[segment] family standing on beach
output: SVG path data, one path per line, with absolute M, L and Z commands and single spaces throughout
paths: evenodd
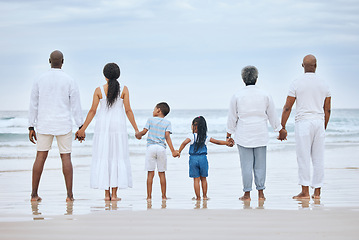
M 81 142 L 86 138 L 85 131 L 93 119 L 97 115 L 93 141 L 90 187 L 105 190 L 105 200 L 118 201 L 117 189 L 132 187 L 131 166 L 129 156 L 128 136 L 126 126 L 126 116 L 135 131 L 135 138 L 140 139 L 147 134 L 147 147 L 145 159 L 145 168 L 147 172 L 147 199 L 152 200 L 152 185 L 156 167 L 160 180 L 162 199 L 166 200 L 166 177 L 167 163 L 166 146 L 170 149 L 173 157 L 180 157 L 182 151 L 189 143 L 189 176 L 193 179 L 195 200 L 200 200 L 202 186 L 202 198 L 207 200 L 207 183 L 208 171 L 207 148 L 208 142 L 231 147 L 237 145 L 239 152 L 244 195 L 239 199 L 249 202 L 253 178 L 258 192 L 258 200 L 265 200 L 264 194 L 266 175 L 266 147 L 269 139 L 267 124 L 268 120 L 274 131 L 279 132 L 278 140 L 286 140 L 287 134 L 285 127 L 293 105 L 296 101 L 295 134 L 299 182 L 303 190 L 293 199 L 310 199 L 309 186 L 315 189 L 312 198 L 319 199 L 324 175 L 324 148 L 325 130 L 329 120 L 331 108 L 331 96 L 328 85 L 316 75 L 316 58 L 312 55 L 305 56 L 303 60 L 304 75 L 295 80 L 290 86 L 286 102 L 283 108 L 281 123 L 276 114 L 274 103 L 270 95 L 256 86 L 258 71 L 253 65 L 242 68 L 242 77 L 245 87 L 236 92 L 230 102 L 227 126 L 227 136 L 225 141 L 215 139 L 207 135 L 207 126 L 205 118 L 201 116 L 194 118 L 191 125 L 192 131 L 177 150 L 173 147 L 170 135 L 172 131 L 171 122 L 165 118 L 170 111 L 169 105 L 164 102 L 156 104 L 152 116 L 147 121 L 143 130 L 139 131 L 130 104 L 129 91 L 126 86 L 120 87 L 118 80 L 120 76 L 120 67 L 114 63 L 107 63 L 102 71 L 107 83 L 95 89 L 92 105 L 84 122 L 83 120 L 78 87 L 73 79 L 61 69 L 64 61 L 63 54 L 57 50 L 50 54 L 51 69 L 42 75 L 34 82 L 31 94 L 29 112 L 29 138 L 32 143 L 37 144 L 37 152 L 32 173 L 32 186 L 31 201 L 40 201 L 38 190 L 41 176 L 54 136 L 56 136 L 61 159 L 67 194 L 66 201 L 74 201 L 72 189 L 73 179 L 73 170 L 71 161 L 72 141 L 72 116 L 78 129 L 74 137 Z M 313 177 L 310 176 L 311 162 L 313 167 Z

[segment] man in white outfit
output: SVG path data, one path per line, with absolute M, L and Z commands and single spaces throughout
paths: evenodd
M 302 187 L 302 192 L 292 198 L 294 199 L 310 199 L 309 186 L 315 189 L 312 198 L 320 200 L 321 188 L 323 184 L 324 172 L 324 151 L 325 131 L 330 117 L 331 105 L 331 96 L 328 85 L 315 74 L 317 65 L 316 58 L 312 55 L 308 55 L 304 57 L 302 65 L 304 69 L 304 75 L 293 81 L 290 87 L 286 102 L 283 109 L 281 124 L 284 129 L 294 103 L 296 100 L 295 133 L 296 147 L 299 179 L 299 183 Z M 312 162 L 313 170 L 313 176 L 311 181 L 310 172 L 310 162 Z
M 67 196 L 66 201 L 73 201 L 72 183 L 73 181 L 73 170 L 71 161 L 72 141 L 72 121 L 71 117 L 72 115 L 78 128 L 82 125 L 83 121 L 80 99 L 78 88 L 74 80 L 61 69 L 63 64 L 63 54 L 57 50 L 51 53 L 49 61 L 51 65 L 51 69 L 39 77 L 33 84 L 30 101 L 29 112 L 29 139 L 32 143 L 37 144 L 37 153 L 32 172 L 32 188 L 31 201 L 40 201 L 41 199 L 38 195 L 38 187 L 45 162 L 52 144 L 54 136 L 56 136 L 62 163 L 63 172 L 67 191 Z M 37 131 L 37 136 L 35 130 L 35 126 Z

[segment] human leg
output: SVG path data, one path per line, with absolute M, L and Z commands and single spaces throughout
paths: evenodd
M 243 189 L 244 195 L 239 199 L 242 200 L 250 200 L 250 192 L 252 189 L 252 182 L 253 178 L 252 174 L 254 161 L 254 153 L 253 148 L 246 148 L 239 145 L 237 145 L 239 151 L 241 168 L 242 174 Z
M 310 121 L 300 121 L 295 124 L 295 129 L 296 151 L 297 155 L 298 173 L 299 185 L 303 186 L 302 187 L 302 191 L 297 195 L 292 197 L 294 199 L 306 199 L 310 198 L 309 196 L 310 174 L 310 163 L 311 153 L 312 137 L 311 132 Z
M 119 201 L 122 199 L 118 197 L 117 194 L 118 187 L 114 187 L 112 188 L 111 201 Z
M 161 191 L 162 195 L 162 199 L 165 200 L 167 199 L 166 194 L 166 181 L 165 172 L 158 172 L 158 173 L 160 180 Z
M 31 201 L 40 201 L 41 199 L 38 195 L 38 190 L 39 184 L 43 170 L 44 166 L 46 160 L 48 155 L 48 151 L 37 151 L 37 153 L 34 164 L 33 163 L 32 176 L 32 186 Z
M 152 187 L 154 175 L 154 171 L 148 171 L 147 180 L 147 200 L 151 200 L 152 196 Z
M 110 201 L 111 200 L 111 196 L 109 188 L 108 190 L 105 190 L 105 196 L 104 200 L 106 201 Z
M 200 177 L 201 184 L 202 188 L 203 196 L 203 200 L 208 200 L 207 192 L 208 186 L 208 185 L 206 177 Z
M 261 200 L 265 200 L 264 194 L 263 191 L 265 189 L 266 169 L 266 146 L 262 146 L 264 147 L 260 147 L 254 148 L 254 167 L 253 165 L 254 176 L 256 188 L 258 191 L 258 199 Z
M 200 177 L 196 177 L 198 178 L 193 178 L 194 182 L 194 189 L 196 197 L 195 200 L 199 200 L 201 199 L 200 192 Z
M 64 154 L 60 154 L 60 155 L 62 162 L 63 176 L 64 174 L 65 183 L 67 191 L 67 196 L 66 201 L 74 201 L 72 189 L 73 185 L 73 168 L 71 160 L 71 153 L 66 153 Z
M 319 121 L 313 122 L 314 128 L 315 126 L 314 133 L 314 137 L 312 147 L 312 153 L 311 158 L 312 156 L 313 172 L 312 182 L 311 186 L 315 189 L 314 194 L 312 197 L 315 199 L 320 199 L 321 189 L 322 184 L 323 186 L 324 172 L 324 161 L 325 139 L 325 133 L 323 121 Z

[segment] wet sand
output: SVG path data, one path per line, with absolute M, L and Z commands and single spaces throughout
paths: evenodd
M 75 203 L 65 203 L 65 187 L 58 157 L 50 158 L 45 168 L 39 192 L 43 202 L 30 204 L 31 176 L 31 169 L 22 171 L 0 171 L 0 239 L 62 239 L 66 238 L 93 239 L 107 238 L 112 239 L 122 237 L 126 239 L 181 239 L 185 238 L 230 239 L 246 238 L 253 239 L 257 237 L 271 239 L 300 239 L 309 237 L 319 239 L 358 239 L 359 230 L 357 223 L 359 216 L 359 189 L 356 185 L 359 181 L 359 145 L 328 146 L 326 149 L 325 181 L 321 201 L 297 201 L 290 198 L 299 192 L 300 188 L 297 184 L 297 173 L 295 151 L 290 149 L 285 151 L 269 151 L 267 159 L 267 188 L 265 192 L 267 198 L 266 202 L 257 202 L 257 192 L 253 191 L 251 203 L 247 203 L 237 200 L 242 193 L 241 178 L 238 154 L 234 151 L 223 154 L 210 154 L 209 193 L 210 201 L 192 201 L 193 193 L 192 181 L 188 176 L 187 156 L 183 156 L 179 159 L 168 158 L 167 184 L 169 200 L 163 202 L 160 197 L 158 177 L 154 179 L 153 200 L 150 204 L 145 200 L 146 192 L 145 180 L 147 175 L 143 170 L 143 155 L 131 156 L 133 171 L 134 188 L 120 191 L 121 202 L 104 202 L 102 190 L 89 189 L 89 158 L 77 157 L 73 159 L 74 169 L 74 185 Z M 21 160 L 13 159 L 14 164 L 21 164 Z

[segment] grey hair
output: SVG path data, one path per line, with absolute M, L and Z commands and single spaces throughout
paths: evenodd
M 242 77 L 243 80 L 246 85 L 254 85 L 256 83 L 258 76 L 258 71 L 256 67 L 252 66 L 247 66 L 243 68 L 241 73 Z

